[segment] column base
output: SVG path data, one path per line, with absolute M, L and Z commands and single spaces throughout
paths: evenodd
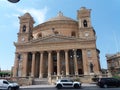
M 69 76 L 69 73 L 66 73 L 66 76 Z
M 43 78 L 43 74 L 40 74 L 39 78 Z
M 30 76 L 34 78 L 34 75 L 32 75 Z

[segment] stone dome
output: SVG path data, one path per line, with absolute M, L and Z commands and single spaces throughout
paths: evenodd
M 76 21 L 72 19 L 63 15 L 64 14 L 60 11 L 57 16 L 50 19 L 47 21 L 54 21 L 61 20 L 65 20 Z

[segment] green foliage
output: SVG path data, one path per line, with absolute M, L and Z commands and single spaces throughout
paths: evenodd
M 120 76 L 116 75 L 112 77 L 115 78 L 120 79 Z
M 10 72 L 0 72 L 0 75 L 10 74 Z

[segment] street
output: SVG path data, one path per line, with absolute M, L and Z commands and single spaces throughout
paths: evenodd
M 61 90 L 120 90 L 120 86 L 119 88 L 105 88 L 93 87 L 83 87 L 79 89 L 69 88 L 58 89 Z M 24 88 L 26 89 L 22 88 L 19 90 L 59 90 L 56 88 L 51 87 L 53 88 Z

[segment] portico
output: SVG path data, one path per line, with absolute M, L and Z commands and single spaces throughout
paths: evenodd
M 46 51 L 41 51 L 21 53 L 20 54 L 24 56 L 28 56 L 22 59 L 26 59 L 26 62 L 24 62 L 24 65 L 27 65 L 23 67 L 27 67 L 25 68 L 27 69 L 22 71 L 25 72 L 26 75 L 25 76 L 37 77 L 41 78 L 50 76 L 51 75 L 55 75 L 59 76 L 63 74 L 66 75 L 73 75 L 77 74 L 75 75 L 85 74 L 83 73 L 84 71 L 83 66 L 82 55 L 82 51 L 79 49 L 75 49 L 77 50 L 73 51 L 73 49 L 68 49 L 70 50 L 58 50 L 54 51 L 56 50 Z M 76 53 L 76 57 L 74 53 L 75 51 Z M 79 61 L 79 66 L 78 64 Z M 18 55 L 17 53 L 16 55 Z

